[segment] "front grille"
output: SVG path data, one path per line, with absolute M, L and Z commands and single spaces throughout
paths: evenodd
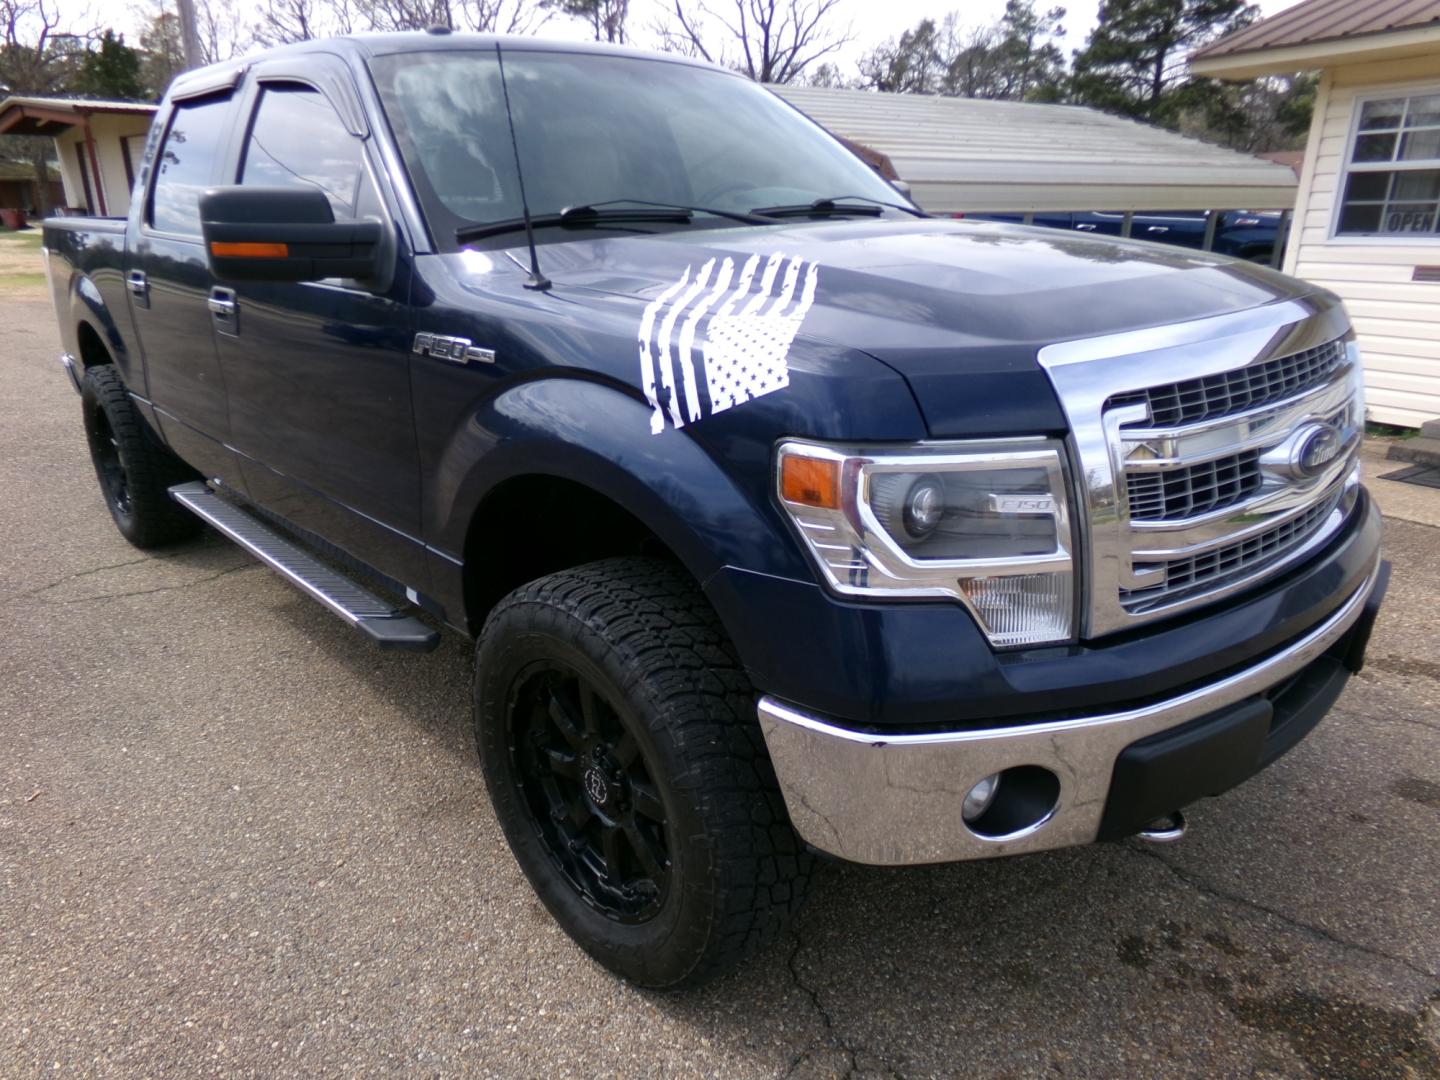
M 1229 581 L 1249 576 L 1303 544 L 1325 521 L 1342 497 L 1338 489 L 1329 497 L 1279 526 L 1188 559 L 1172 560 L 1162 563 L 1166 577 L 1162 584 L 1137 590 L 1120 589 L 1121 604 L 1133 613 L 1176 602 L 1188 594 L 1217 588 Z
M 1319 293 L 1306 301 L 1285 301 L 1188 323 L 1046 346 L 1038 355 L 1073 431 L 1072 451 L 1086 515 L 1086 639 L 1121 632 L 1236 596 L 1315 552 L 1337 531 L 1357 498 L 1360 369 L 1346 317 L 1339 302 Z M 1302 461 L 1320 424 L 1331 424 L 1346 451 L 1307 476 Z
M 1256 449 L 1213 460 L 1173 469 L 1129 472 L 1126 478 L 1130 520 L 1166 521 L 1190 518 L 1239 502 L 1259 490 L 1262 480 L 1259 463 L 1260 451 Z
M 1152 417 L 1144 426 L 1168 427 L 1199 422 L 1295 397 L 1326 382 L 1346 359 L 1345 341 L 1338 339 L 1305 351 L 1209 376 L 1151 387 L 1144 390 L 1115 395 L 1110 404 L 1147 404 Z

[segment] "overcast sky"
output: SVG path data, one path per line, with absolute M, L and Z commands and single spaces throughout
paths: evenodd
M 998 20 L 1005 10 L 1005 0 L 970 0 L 958 3 L 933 0 L 842 0 L 841 4 L 846 10 L 859 43 L 873 43 L 897 36 L 926 17 L 941 18 L 950 11 L 959 11 L 962 24 L 974 26 L 990 24 Z M 1061 46 L 1066 53 L 1081 46 L 1095 24 L 1100 5 L 1098 0 L 1089 0 L 1071 5 L 1059 0 L 1036 0 L 1037 9 L 1044 10 L 1054 6 L 1064 6 L 1067 10 L 1064 26 L 1067 32 Z M 1269 16 L 1292 6 L 1301 0 L 1258 0 L 1262 15 Z
M 995 23 L 1005 11 L 1005 0 L 839 0 L 837 23 L 850 22 L 854 39 L 841 53 L 839 63 L 843 70 L 853 67 L 863 53 L 879 43 L 899 35 L 927 17 L 939 20 L 952 11 L 958 12 L 962 26 L 979 26 Z M 1066 55 L 1082 45 L 1097 21 L 1100 0 L 1088 0 L 1072 5 L 1065 4 L 1063 0 L 1036 0 L 1036 8 L 1043 10 L 1055 6 L 1066 6 L 1067 14 L 1064 23 L 1066 34 L 1060 44 Z M 669 8 L 668 0 L 632 0 L 631 9 L 637 44 L 646 45 L 642 31 L 654 19 L 654 13 Z M 1263 16 L 1272 15 L 1296 4 L 1301 0 L 1258 0 Z M 723 1 L 714 5 L 718 9 L 724 6 Z
M 927 16 L 938 21 L 951 11 L 959 11 L 962 26 L 971 27 L 993 24 L 1003 13 L 1006 0 L 839 0 L 836 24 L 850 23 L 853 39 L 836 57 L 826 57 L 838 63 L 844 74 L 850 74 L 862 54 L 885 40 L 897 37 Z M 102 0 L 86 5 L 84 0 L 68 0 L 78 12 L 88 7 L 90 18 L 102 25 L 111 25 L 123 32 L 132 43 L 138 42 L 139 29 L 158 5 L 155 0 Z M 1086 0 L 1068 8 L 1064 24 L 1067 33 L 1060 44 L 1066 54 L 1081 46 L 1095 24 L 1100 0 Z M 653 44 L 652 25 L 670 7 L 670 0 L 631 0 L 631 32 L 635 44 L 644 48 Z M 588 31 L 581 23 L 553 17 L 540 32 L 543 37 L 584 38 Z M 1300 0 L 1258 0 L 1263 15 L 1271 15 L 1294 5 Z M 1064 0 L 1036 0 L 1036 8 L 1044 9 Z M 238 7 L 243 11 L 260 6 L 251 0 L 240 0 Z M 174 11 L 174 0 L 163 0 L 164 6 Z M 721 0 L 714 5 L 718 11 L 727 5 Z

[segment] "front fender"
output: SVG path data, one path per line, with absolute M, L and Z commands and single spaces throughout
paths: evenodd
M 722 566 L 734 565 L 769 574 L 810 579 L 811 573 L 761 486 L 746 485 L 733 476 L 686 431 L 668 430 L 658 436 L 634 434 L 649 431 L 650 407 L 626 390 L 579 375 L 536 379 L 514 385 L 486 403 L 450 441 L 438 466 L 428 501 L 433 545 L 452 562 L 463 556 L 469 527 L 486 496 L 505 480 L 524 475 L 544 475 L 576 482 L 612 500 L 636 517 L 670 549 L 698 581 L 705 582 Z

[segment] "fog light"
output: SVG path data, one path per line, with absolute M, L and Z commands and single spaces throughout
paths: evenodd
M 977 782 L 966 795 L 962 804 L 962 817 L 965 822 L 972 823 L 979 819 L 992 804 L 999 786 L 1000 774 L 993 774 Z

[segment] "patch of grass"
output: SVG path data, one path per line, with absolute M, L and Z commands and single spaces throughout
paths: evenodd
M 43 287 L 47 284 L 46 275 L 42 272 L 36 273 L 21 272 L 17 273 L 0 273 L 0 293 Z
M 1365 425 L 1365 433 L 1367 437 L 1380 438 L 1410 439 L 1419 435 L 1419 429 L 1371 421 Z
M 34 250 L 38 251 L 43 243 L 43 233 L 40 228 L 36 227 L 25 230 L 0 233 L 0 248 Z

